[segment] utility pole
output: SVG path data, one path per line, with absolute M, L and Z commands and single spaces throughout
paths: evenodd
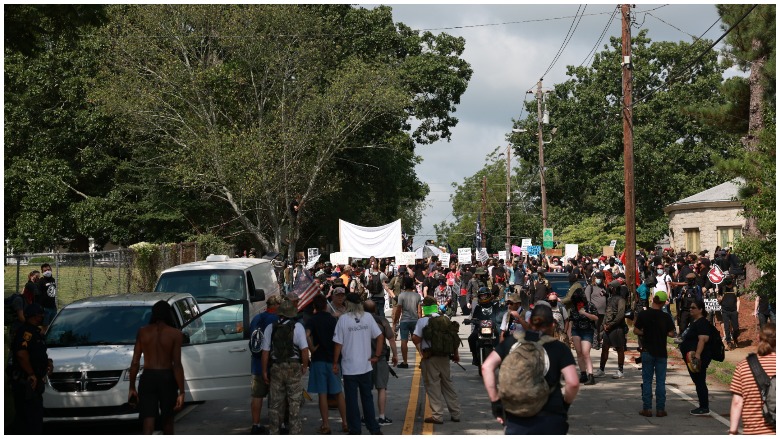
M 506 250 L 507 258 L 510 258 L 511 252 L 510 221 L 510 196 L 511 160 L 511 149 L 510 144 L 508 144 L 506 154 L 507 167 L 506 172 L 507 172 L 506 183 Z
M 631 304 L 635 301 L 636 282 L 636 243 L 635 210 L 634 163 L 633 141 L 632 80 L 630 17 L 630 5 L 624 3 L 621 7 L 622 23 L 622 54 L 623 58 L 622 67 L 623 97 L 623 135 L 624 147 L 625 215 L 626 231 L 625 266 L 626 282 L 631 295 Z
M 542 208 L 542 222 L 543 228 L 547 228 L 547 213 L 546 190 L 544 164 L 544 145 L 542 128 L 543 124 L 542 101 L 543 97 L 542 90 L 542 79 L 540 79 L 537 85 L 537 93 L 536 93 L 538 108 L 538 137 L 540 177 L 541 198 Z
M 482 246 L 486 248 L 487 247 L 485 239 L 485 235 L 484 231 L 486 226 L 485 221 L 486 204 L 487 202 L 486 198 L 487 194 L 487 177 L 483 175 L 482 201 L 481 212 L 481 220 L 480 235 Z M 479 249 L 476 250 L 479 251 Z

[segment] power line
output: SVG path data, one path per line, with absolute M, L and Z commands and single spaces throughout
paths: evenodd
M 594 55 L 597 48 L 601 43 L 608 30 L 612 24 L 617 14 L 618 8 L 616 6 L 606 25 L 596 43 L 585 58 L 580 65 L 581 68 L 590 59 L 592 55 Z
M 550 64 L 545 72 L 541 76 L 542 80 L 546 76 L 555 64 L 562 54 L 571 39 L 579 24 L 583 16 L 579 14 L 581 9 L 583 14 L 584 14 L 587 4 L 583 9 L 583 6 L 579 4 L 577 12 L 567 33 L 561 46 Z
M 649 98 L 662 88 L 667 86 L 679 79 L 685 79 L 681 77 L 687 73 L 694 65 L 700 61 L 703 56 L 709 52 L 734 29 L 759 5 L 756 4 L 750 9 L 733 25 L 708 47 L 698 55 L 694 61 L 690 63 L 677 74 L 671 77 L 666 81 L 649 92 L 643 97 L 632 102 L 631 106 L 633 107 Z M 713 27 L 720 19 L 717 20 L 707 31 Z

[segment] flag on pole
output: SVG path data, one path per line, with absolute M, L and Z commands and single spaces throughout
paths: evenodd
M 641 285 L 640 273 L 639 272 L 638 261 L 635 260 L 635 284 L 637 287 Z M 620 260 L 624 267 L 624 271 L 626 269 L 625 264 L 626 266 L 626 255 L 625 250 L 624 250 L 619 257 Z
M 298 296 L 299 300 L 297 308 L 298 312 L 308 305 L 319 292 L 319 286 L 309 274 L 308 270 L 301 270 L 298 274 L 292 292 Z
M 481 232 L 480 221 L 478 218 L 476 223 L 475 240 L 475 247 L 477 251 L 482 248 L 482 243 Z

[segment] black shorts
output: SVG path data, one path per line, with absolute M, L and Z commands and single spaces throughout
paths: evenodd
M 139 398 L 139 415 L 141 419 L 160 415 L 164 418 L 173 416 L 178 390 L 174 374 L 171 369 L 144 369 L 140 379 L 138 390 Z

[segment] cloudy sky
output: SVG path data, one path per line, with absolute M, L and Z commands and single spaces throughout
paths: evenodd
M 511 129 L 513 119 L 521 119 L 527 116 L 523 109 L 524 99 L 534 103 L 534 95 L 525 95 L 528 90 L 535 89 L 537 81 L 544 75 L 543 86 L 550 87 L 566 80 L 566 65 L 591 64 L 588 55 L 595 46 L 599 52 L 612 36 L 621 37 L 621 21 L 618 13 L 609 25 L 616 4 L 561 4 L 557 5 L 509 4 L 479 5 L 457 4 L 389 4 L 393 9 L 394 21 L 402 22 L 417 30 L 430 30 L 435 33 L 443 32 L 466 39 L 466 47 L 463 56 L 472 66 L 473 75 L 455 115 L 460 120 L 449 143 L 443 141 L 418 147 L 417 151 L 424 161 L 416 168 L 419 178 L 430 185 L 429 206 L 423 217 L 422 227 L 416 236 L 415 246 L 421 245 L 425 239 L 435 239 L 433 224 L 453 220 L 449 197 L 452 192 L 451 182 L 461 183 L 484 166 L 485 156 L 499 146 L 506 148 L 505 136 Z M 714 41 L 723 33 L 714 4 L 637 4 L 634 10 L 636 22 L 631 35 L 636 35 L 640 29 L 648 29 L 648 37 L 654 41 L 692 41 L 694 37 L 703 37 Z M 551 65 L 573 23 L 578 10 L 582 13 L 584 7 L 584 14 L 559 59 Z M 535 137 L 530 136 L 528 141 L 535 143 Z M 606 35 L 599 40 L 606 27 Z

